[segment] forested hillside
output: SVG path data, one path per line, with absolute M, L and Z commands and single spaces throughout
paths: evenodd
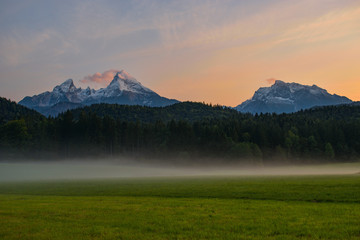
M 134 105 L 102 104 L 96 104 L 89 106 L 72 110 L 71 111 L 74 118 L 79 119 L 80 115 L 85 113 L 86 114 L 93 113 L 100 117 L 104 117 L 107 116 L 119 120 L 125 121 L 154 122 L 159 120 L 164 122 L 168 122 L 172 120 L 185 120 L 193 122 L 208 119 L 213 119 L 226 118 L 239 115 L 237 111 L 231 108 L 220 106 L 215 106 L 194 102 L 181 102 L 183 103 L 178 103 L 164 107 L 153 107 Z
M 30 117 L 36 119 L 44 118 L 43 117 L 40 113 L 18 104 L 5 98 L 0 97 L 0 124 L 3 124 L 7 122 L 7 121 Z
M 172 161 L 176 159 L 186 161 L 220 161 L 234 163 L 268 164 L 283 162 L 289 163 L 330 161 L 358 161 L 360 154 L 360 106 L 353 105 L 331 106 L 312 109 L 291 114 L 262 114 L 258 115 L 242 114 L 231 109 L 198 103 L 181 103 L 162 108 L 153 108 L 137 106 L 126 106 L 101 104 L 70 111 L 60 115 L 56 118 L 45 118 L 35 115 L 27 115 L 22 118 L 15 114 L 8 116 L 16 116 L 2 122 L 0 128 L 1 159 L 16 157 L 29 156 L 36 158 L 52 158 L 127 157 L 154 159 L 160 159 L 164 161 Z

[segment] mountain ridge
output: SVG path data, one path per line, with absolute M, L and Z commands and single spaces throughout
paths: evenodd
M 306 109 L 317 106 L 324 106 L 353 103 L 352 101 L 346 97 L 341 96 L 334 94 L 329 94 L 326 89 L 321 88 L 316 85 L 308 86 L 310 85 L 304 85 L 297 83 L 287 83 L 277 79 L 272 86 L 259 88 L 254 94 L 252 98 L 235 107 L 235 109 L 241 112 L 248 112 L 253 114 L 258 113 L 290 113 Z
M 55 116 L 65 110 L 88 105 L 101 103 L 135 105 L 152 106 L 167 106 L 179 102 L 178 100 L 165 98 L 148 88 L 144 86 L 132 76 L 123 70 L 121 70 L 115 74 L 114 78 L 107 87 L 96 90 L 89 87 L 85 89 L 80 88 L 76 88 L 72 79 L 69 79 L 59 85 L 55 86 L 51 92 L 47 91 L 31 97 L 28 96 L 19 101 L 19 104 L 35 110 L 45 115 Z

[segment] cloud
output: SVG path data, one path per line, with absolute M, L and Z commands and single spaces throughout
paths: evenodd
M 115 69 L 111 69 L 101 73 L 98 72 L 92 75 L 85 76 L 82 80 L 79 81 L 82 83 L 95 83 L 100 85 L 107 86 L 113 79 L 116 73 L 120 71 Z
M 25 32 L 16 31 L 14 30 L 9 34 L 1 37 L 0 46 L 2 62 L 9 66 L 16 66 L 22 63 L 29 61 L 29 55 L 38 50 L 39 46 L 43 45 L 49 40 L 53 37 L 54 33 L 51 31 L 46 30 L 41 32 L 38 32 L 31 34 L 28 32 L 26 32 L 29 35 L 25 39 L 24 36 Z
M 274 84 L 277 79 L 273 78 L 269 78 L 265 80 L 266 82 L 272 85 L 273 84 Z
M 25 64 L 30 64 L 34 65 L 37 64 L 52 63 L 59 64 L 59 58 L 66 53 L 77 53 L 77 49 L 72 42 L 67 39 L 60 33 L 51 28 L 38 31 L 32 31 L 28 29 L 15 29 L 3 34 L 0 38 L 0 63 L 7 67 L 19 67 Z
M 351 8 L 343 9 L 332 11 L 326 14 L 315 19 L 309 20 L 309 22 L 302 24 L 295 28 L 289 30 L 282 35 L 278 42 L 278 43 L 291 42 L 303 42 L 308 43 L 324 41 L 330 40 L 350 37 L 354 35 L 359 33 L 360 21 L 360 7 L 353 7 Z

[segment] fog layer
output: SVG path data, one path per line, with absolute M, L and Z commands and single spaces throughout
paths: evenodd
M 57 179 L 81 179 L 104 178 L 164 177 L 179 176 L 227 176 L 276 175 L 318 175 L 341 174 L 360 174 L 360 163 L 350 163 L 302 166 L 288 166 L 266 167 L 198 167 L 175 167 L 155 165 L 153 166 L 129 162 L 125 163 L 84 161 L 63 161 L 61 162 L 34 162 L 0 163 L 0 181 L 46 180 Z

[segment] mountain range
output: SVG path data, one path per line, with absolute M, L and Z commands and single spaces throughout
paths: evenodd
M 49 92 L 49 91 L 30 97 L 26 97 L 18 103 L 22 105 L 35 110 L 47 116 L 55 116 L 58 114 L 67 110 L 98 103 L 104 103 L 128 105 L 141 105 L 145 106 L 158 107 L 170 105 L 178 102 L 180 102 L 174 99 L 169 99 L 161 96 L 143 85 L 128 73 L 123 70 L 116 73 L 113 80 L 111 82 L 107 87 L 97 90 L 89 88 L 84 89 L 80 88 L 76 88 L 72 79 L 67 80 L 61 84 L 53 88 L 53 91 Z
M 89 88 L 84 89 L 75 87 L 73 80 L 69 79 L 57 86 L 50 93 L 49 91 L 30 97 L 26 97 L 18 103 L 22 105 L 35 110 L 46 116 L 56 116 L 60 113 L 68 110 L 99 103 L 103 103 L 127 105 L 137 105 L 153 107 L 162 107 L 174 104 L 179 102 L 178 100 L 165 98 L 143 85 L 128 73 L 123 70 L 116 73 L 112 81 L 107 87 L 97 90 Z M 324 106 L 353 103 L 349 98 L 334 94 L 330 94 L 325 90 L 315 85 L 309 86 L 296 83 L 287 83 L 277 79 L 272 86 L 259 88 L 252 97 L 234 108 L 240 112 L 254 113 L 289 113 L 298 111 L 302 109 L 308 109 L 317 106 Z

